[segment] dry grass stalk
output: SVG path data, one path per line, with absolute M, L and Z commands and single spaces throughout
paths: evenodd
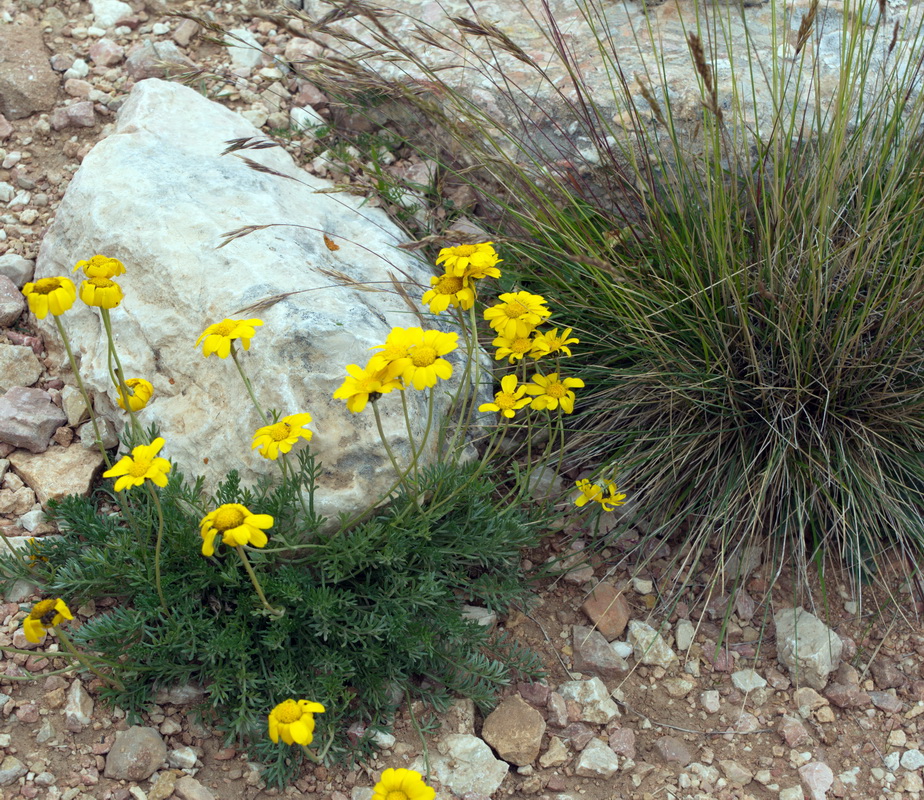
M 688 43 L 696 70 L 703 79 L 709 98 L 709 103 L 704 105 L 713 113 L 720 122 L 723 120 L 723 114 L 718 102 L 715 76 L 710 65 L 706 61 L 701 40 L 695 33 L 689 33 L 688 38 Z
M 818 0 L 813 1 L 807 13 L 802 15 L 797 35 L 797 41 L 795 53 L 797 56 L 801 51 L 809 37 L 814 26 L 818 8 Z
M 659 123 L 666 128 L 668 127 L 660 105 L 651 90 L 647 82 L 639 73 L 635 73 L 635 78 L 639 86 L 639 90 L 651 109 Z

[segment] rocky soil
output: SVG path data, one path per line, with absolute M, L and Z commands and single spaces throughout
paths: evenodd
M 587 559 L 569 551 L 593 543 L 582 518 L 568 512 L 563 530 L 551 534 L 542 550 L 527 554 L 527 568 L 561 554 L 574 559 L 564 577 L 536 584 L 534 604 L 494 623 L 543 654 L 549 675 L 541 683 L 511 685 L 487 719 L 462 701 L 438 720 L 440 728 L 423 743 L 403 714 L 392 736 L 378 736 L 379 754 L 372 763 L 351 769 L 316 767 L 283 793 L 264 788 L 256 766 L 211 732 L 193 713 L 202 688 L 181 686 L 162 693 L 140 726 L 129 726 L 123 713 L 96 701 L 97 682 L 65 672 L 54 641 L 35 647 L 24 641 L 20 622 L 36 597 L 32 586 L 15 585 L 0 606 L 0 644 L 34 651 L 32 655 L 6 653 L 0 665 L 0 792 L 3 798 L 236 800 L 281 796 L 368 800 L 378 773 L 387 766 L 424 766 L 424 753 L 442 798 L 533 797 L 541 800 L 814 798 L 918 798 L 923 790 L 924 738 L 918 719 L 924 712 L 924 635 L 900 611 L 914 609 L 916 598 L 895 565 L 895 598 L 865 595 L 862 608 L 841 579 L 829 576 L 817 609 L 785 569 L 768 591 L 773 570 L 752 551 L 744 551 L 746 582 L 703 596 L 719 556 L 708 552 L 691 576 L 692 591 L 669 603 L 671 543 L 665 543 L 640 572 L 623 560 L 618 541 Z M 43 413 L 52 455 L 37 468 L 25 444 L 0 443 L 0 525 L 13 542 L 56 533 L 44 519 L 42 504 L 61 493 L 88 491 L 100 464 L 81 444 L 80 418 L 23 305 L 19 289 L 30 279 L 39 245 L 73 173 L 106 128 L 136 81 L 198 70 L 201 89 L 269 132 L 309 127 L 285 146 L 319 174 L 331 167 L 310 129 L 331 120 L 328 98 L 284 71 L 274 59 L 310 53 L 310 46 L 264 16 L 259 5 L 149 2 L 0 0 L 0 392 L 8 405 L 30 387 L 46 391 L 53 401 Z M 208 13 L 254 46 L 228 51 L 204 40 L 196 23 L 169 15 L 180 10 Z M 428 177 L 428 166 L 398 156 L 391 167 L 404 176 Z M 77 623 L 114 601 L 77 609 Z

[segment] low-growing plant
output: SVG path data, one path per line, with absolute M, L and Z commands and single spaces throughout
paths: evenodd
M 110 377 L 126 419 L 122 437 L 129 452 L 115 460 L 96 437 L 108 468 L 95 495 L 50 503 L 48 513 L 61 535 L 3 554 L 2 573 L 7 580 L 27 577 L 51 596 L 35 605 L 23 624 L 27 639 L 37 643 L 53 630 L 77 667 L 99 676 L 103 696 L 135 717 L 152 702 L 159 688 L 192 681 L 204 687 L 203 715 L 266 764 L 266 780 L 277 786 L 296 776 L 303 756 L 318 762 L 368 753 L 372 732 L 390 725 L 400 704 L 420 697 L 442 710 L 458 693 L 489 709 L 495 689 L 517 675 L 534 678 L 543 672 L 538 659 L 514 640 L 465 615 L 465 601 L 498 613 L 528 602 L 530 586 L 520 571 L 520 551 L 541 541 L 548 507 L 523 504 L 534 454 L 548 459 L 584 381 L 563 375 L 561 361 L 579 341 L 566 330 L 540 328 L 551 312 L 544 298 L 524 291 L 505 293 L 481 314 L 494 335 L 495 359 L 509 364 L 491 403 L 478 396 L 485 377 L 478 311 L 479 282 L 500 277 L 499 258 L 491 243 L 442 248 L 436 262 L 445 270 L 418 300 L 433 316 L 454 315 L 458 331 L 395 327 L 363 367 L 353 363 L 332 398 L 345 401 L 344 414 L 371 413 L 395 473 L 394 485 L 365 509 L 327 521 L 316 513 L 314 500 L 320 468 L 310 448 L 312 415 L 264 409 L 247 373 L 247 361 L 258 356 L 260 319 L 226 319 L 206 327 L 194 345 L 238 370 L 242 389 L 265 424 L 255 430 L 252 446 L 279 474 L 245 487 L 233 471 L 210 493 L 201 479 L 187 481 L 168 459 L 169 445 L 156 428 L 143 429 L 136 414 L 158 399 L 149 380 L 126 377 L 116 351 L 111 313 L 125 298 L 115 278 L 126 271 L 121 261 L 100 255 L 76 264 L 86 274 L 79 293 L 84 303 L 99 308 L 108 342 Z M 79 294 L 70 278 L 54 277 L 27 284 L 23 291 L 38 318 L 52 314 L 92 420 L 98 425 L 62 320 Z M 390 445 L 378 410 L 383 401 L 402 404 L 409 441 L 404 456 Z M 446 357 L 458 349 L 466 355 L 448 417 L 435 414 L 435 398 L 456 369 Z M 582 481 L 578 506 L 593 501 L 604 509 L 624 501 L 610 481 L 603 489 Z M 405 393 L 423 390 L 429 399 L 425 430 L 415 436 Z M 79 606 L 98 599 L 102 609 L 68 634 L 73 615 L 65 599 Z M 420 456 L 429 437 L 440 437 L 439 461 L 427 466 Z M 370 734 L 351 741 L 346 732 L 353 722 L 362 722 Z M 476 425 L 476 414 L 499 413 L 498 425 Z M 532 450 L 535 430 L 543 432 L 544 450 Z M 262 227 L 228 233 L 226 243 Z M 469 457 L 475 431 L 481 458 Z M 499 458 L 503 438 L 515 443 Z M 503 466 L 513 457 L 522 461 L 509 471 Z
M 735 5 L 696 8 L 687 43 L 701 107 L 683 126 L 658 45 L 637 44 L 646 73 L 627 75 L 612 40 L 604 2 L 578 0 L 613 91 L 604 96 L 591 90 L 548 3 L 523 3 L 524 13 L 540 19 L 549 51 L 568 77 L 565 88 L 484 13 L 454 18 L 454 36 L 417 22 L 414 36 L 434 53 L 458 48 L 508 116 L 500 122 L 414 49 L 368 7 L 351 22 L 320 21 L 311 31 L 348 51 L 355 43 L 380 49 L 390 66 L 405 64 L 407 80 L 384 78 L 364 58 L 321 58 L 305 75 L 337 101 L 349 105 L 353 89 L 376 87 L 429 123 L 403 129 L 408 146 L 438 162 L 444 177 L 474 186 L 481 199 L 478 222 L 516 256 L 507 275 L 564 310 L 584 345 L 574 360 L 591 391 L 580 398 L 570 422 L 565 464 L 617 474 L 630 487 L 646 534 L 629 553 L 651 554 L 659 541 L 679 534 L 686 543 L 674 551 L 674 589 L 722 590 L 723 570 L 700 574 L 700 556 L 710 547 L 721 564 L 753 543 L 765 543 L 776 568 L 792 559 L 797 577 L 814 561 L 824 581 L 826 556 L 837 554 L 860 592 L 887 548 L 915 554 L 908 569 L 916 572 L 924 541 L 921 506 L 924 466 L 924 319 L 921 313 L 924 211 L 924 98 L 920 90 L 924 53 L 920 17 L 859 0 L 846 5 L 838 35 L 842 69 L 830 97 L 823 96 L 819 69 L 824 35 L 817 1 L 797 20 L 783 3 L 770 5 L 780 31 L 797 31 L 793 43 L 758 54 L 745 23 L 745 52 L 732 52 L 731 22 L 747 13 Z M 548 87 L 555 103 L 537 99 L 531 83 L 507 81 L 496 55 L 511 57 Z M 732 65 L 731 89 L 723 94 L 713 63 L 722 56 Z M 753 114 L 757 84 L 768 90 L 769 119 Z M 648 19 L 648 40 L 658 42 L 654 20 Z

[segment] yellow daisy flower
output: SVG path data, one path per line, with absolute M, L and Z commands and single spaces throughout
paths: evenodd
M 159 436 L 149 445 L 140 445 L 134 448 L 131 456 L 124 456 L 110 469 L 103 473 L 103 477 L 116 477 L 114 490 L 118 492 L 130 487 L 141 486 L 145 480 L 149 480 L 159 487 L 167 486 L 167 474 L 171 468 L 171 464 L 167 459 L 156 456 L 166 441 Z
M 431 313 L 438 314 L 446 311 L 449 306 L 459 307 L 463 310 L 469 310 L 475 303 L 475 292 L 467 278 L 453 275 L 448 273 L 443 275 L 431 277 L 431 289 L 422 296 L 422 303 L 430 306 Z
M 567 327 L 559 336 L 557 327 L 547 332 L 538 332 L 533 342 L 533 348 L 530 354 L 533 358 L 538 358 L 558 352 L 562 352 L 571 357 L 572 353 L 568 345 L 579 343 L 579 339 L 571 337 L 572 329 Z
M 223 359 L 229 357 L 234 340 L 240 340 L 244 350 L 249 350 L 250 340 L 255 334 L 255 328 L 264 324 L 260 319 L 234 320 L 225 318 L 222 322 L 207 327 L 196 341 L 196 346 L 203 342 L 203 356 L 208 357 L 214 354 Z
M 552 313 L 545 307 L 546 300 L 540 295 L 536 295 L 521 291 L 514 293 L 506 293 L 499 296 L 500 303 L 485 310 L 484 317 L 498 334 L 507 338 L 518 338 L 528 336 L 532 330 Z
M 300 438 L 310 441 L 314 433 L 303 426 L 312 421 L 312 414 L 306 413 L 284 416 L 276 423 L 258 428 L 254 435 L 252 449 L 260 447 L 260 454 L 267 459 L 276 460 L 280 453 L 288 453 Z
M 422 775 L 418 771 L 402 768 L 397 769 L 389 768 L 383 772 L 378 783 L 374 787 L 371 800 L 435 800 L 435 790 L 426 784 Z
M 65 602 L 59 598 L 50 598 L 37 602 L 23 623 L 23 630 L 27 640 L 32 643 L 37 643 L 41 642 L 47 631 L 55 627 L 65 620 L 72 620 L 73 616 Z
M 508 418 L 513 418 L 516 411 L 531 403 L 531 397 L 524 397 L 526 385 L 517 386 L 518 380 L 515 375 L 505 375 L 501 381 L 501 391 L 497 392 L 493 403 L 486 403 L 479 406 L 479 412 L 491 411 L 498 412 Z
M 501 261 L 493 247 L 493 241 L 479 244 L 470 244 L 441 248 L 435 263 L 442 266 L 447 274 L 472 279 L 480 279 L 486 277 L 500 277 L 500 272 L 495 265 Z
M 559 407 L 566 413 L 573 413 L 575 393 L 570 389 L 584 387 L 584 380 L 577 378 L 566 378 L 559 380 L 559 373 L 553 373 L 547 376 L 539 374 L 534 375 L 530 384 L 526 384 L 525 389 L 526 393 L 534 396 L 531 402 L 531 407 L 535 410 L 553 410 Z
M 147 405 L 154 393 L 153 385 L 145 379 L 135 378 L 125 380 L 126 387 L 132 392 L 128 399 L 128 405 L 132 412 L 143 409 Z M 120 408 L 126 409 L 125 397 L 121 388 L 118 391 L 119 396 L 117 401 Z
M 221 535 L 223 543 L 231 547 L 249 545 L 262 549 L 267 543 L 268 539 L 264 531 L 272 527 L 274 520 L 272 516 L 265 514 L 253 514 L 242 504 L 223 504 L 205 516 L 200 523 L 200 533 L 203 539 L 202 552 L 203 556 L 212 556 L 214 552 L 214 540 L 217 535 Z
M 124 294 L 118 284 L 108 278 L 98 277 L 91 277 L 82 282 L 80 290 L 80 299 L 88 306 L 110 309 L 116 308 L 124 298 Z
M 274 707 L 268 716 L 269 736 L 274 743 L 278 743 L 280 737 L 287 745 L 296 744 L 306 746 L 312 742 L 315 725 L 314 713 L 325 713 L 325 707 L 320 703 L 303 700 L 288 699 Z
M 395 327 L 389 334 L 384 345 L 378 345 L 369 349 L 381 351 L 370 358 L 368 365 L 369 370 L 378 370 L 387 375 L 387 379 L 394 379 L 403 372 L 405 368 L 410 362 L 410 349 L 413 345 L 417 344 L 422 336 L 422 328 L 405 328 Z
M 54 316 L 59 316 L 73 306 L 77 296 L 77 290 L 72 280 L 66 277 L 53 277 L 40 279 L 38 281 L 26 283 L 21 292 L 26 298 L 30 310 L 39 319 L 44 319 L 49 312 Z
M 502 336 L 495 338 L 492 343 L 497 349 L 495 356 L 495 360 L 500 360 L 508 356 L 511 364 L 518 360 L 521 360 L 527 354 L 531 355 L 534 348 L 534 339 L 529 335 L 521 337 L 511 338 Z
M 581 493 L 574 501 L 579 508 L 592 501 L 600 504 L 606 512 L 616 506 L 623 505 L 626 495 L 618 493 L 616 484 L 607 480 L 604 486 L 590 482 L 587 478 L 576 481 L 576 486 Z
M 114 277 L 125 273 L 126 270 L 122 262 L 117 259 L 100 255 L 94 255 L 91 259 L 87 260 L 78 261 L 72 271 L 75 272 L 82 269 L 86 277 L 90 278 L 97 277 L 110 279 Z
M 389 370 L 388 366 L 383 367 L 377 356 L 372 358 L 364 369 L 352 363 L 346 367 L 348 375 L 344 382 L 333 394 L 334 399 L 342 399 L 346 401 L 346 406 L 351 413 L 358 413 L 362 411 L 371 398 L 374 403 L 380 395 L 403 387 L 400 381 L 388 375 Z
M 434 386 L 439 379 L 447 380 L 451 377 L 453 370 L 452 365 L 441 357 L 457 349 L 458 334 L 432 330 L 413 329 L 407 329 L 415 332 L 416 341 L 408 348 L 409 362 L 404 368 L 400 376 L 406 385 L 411 385 L 418 390 Z

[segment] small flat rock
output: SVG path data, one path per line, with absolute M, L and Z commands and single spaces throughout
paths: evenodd
M 520 696 L 531 705 L 538 707 L 544 707 L 547 705 L 550 692 L 549 685 L 540 681 L 531 683 L 523 682 L 517 683 L 517 689 Z
M 917 770 L 924 767 L 924 754 L 917 748 L 907 750 L 901 755 L 900 764 L 904 769 L 912 771 Z
M 800 607 L 779 610 L 774 616 L 777 640 L 777 655 L 780 663 L 788 669 L 793 680 L 818 690 L 824 689 L 830 673 L 838 667 L 843 649 L 843 643 L 839 636 L 818 618 Z
M 167 761 L 170 766 L 174 768 L 187 770 L 195 768 L 198 758 L 196 753 L 191 747 L 186 746 L 170 750 L 167 757 Z
M 882 691 L 871 691 L 868 695 L 873 705 L 881 710 L 891 713 L 899 713 L 903 710 L 904 704 L 900 699 L 890 692 Z
M 105 29 L 114 27 L 118 21 L 124 18 L 129 17 L 134 13 L 132 7 L 126 3 L 119 0 L 91 0 L 91 7 L 95 25 L 100 28 Z
M 612 584 L 602 580 L 594 589 L 582 605 L 582 610 L 592 622 L 596 628 L 609 642 L 621 636 L 628 623 L 630 612 L 628 603 L 624 595 Z
M 167 752 L 165 743 L 157 730 L 150 727 L 132 726 L 128 730 L 117 732 L 115 741 L 105 760 L 105 777 L 114 779 L 139 781 L 148 779 L 156 770 L 160 769 L 166 759 Z
M 892 688 L 897 689 L 903 688 L 908 683 L 909 679 L 894 663 L 887 659 L 883 658 L 878 658 L 871 664 L 870 669 L 876 684 L 880 690 L 884 690 Z
M 680 738 L 673 736 L 662 736 L 655 741 L 654 750 L 658 757 L 665 763 L 674 763 L 685 766 L 693 760 L 693 756 L 688 745 Z
M 658 666 L 666 668 L 677 660 L 677 656 L 657 631 L 646 623 L 636 620 L 630 620 L 628 627 L 628 641 L 633 645 L 634 651 L 639 661 L 644 664 Z
M 104 462 L 102 455 L 98 450 L 89 450 L 77 444 L 65 448 L 54 447 L 38 454 L 21 451 L 10 454 L 10 463 L 34 492 L 43 506 L 50 500 L 60 500 L 70 495 L 87 496 Z
M 175 785 L 177 780 L 177 775 L 171 771 L 167 770 L 159 773 L 146 793 L 146 800 L 166 800 L 174 794 Z
M 486 718 L 480 735 L 496 752 L 505 761 L 521 766 L 532 764 L 539 755 L 542 740 L 546 727 L 545 721 L 540 713 L 516 694 L 500 703 Z
M 43 366 L 30 347 L 15 345 L 0 344 L 0 392 L 5 392 L 14 387 L 30 387 L 38 381 L 43 371 Z
M 546 769 L 562 765 L 566 763 L 571 757 L 569 750 L 562 740 L 556 736 L 551 736 L 547 750 L 539 758 L 539 762 L 540 766 Z
M 757 689 L 761 689 L 767 686 L 767 681 L 753 669 L 744 669 L 732 673 L 731 677 L 733 685 L 740 690 L 745 692 L 749 692 Z
M 612 732 L 609 737 L 608 742 L 609 747 L 618 755 L 634 760 L 636 755 L 635 732 L 630 728 L 621 728 Z
M 430 753 L 430 763 L 431 775 L 447 789 L 460 797 L 469 792 L 474 792 L 491 797 L 499 787 L 509 769 L 509 764 L 495 758 L 490 748 L 484 741 L 470 734 L 449 734 L 441 739 L 437 747 L 438 752 Z M 410 768 L 420 771 L 424 770 L 423 759 L 416 759 Z
M 45 452 L 55 431 L 66 422 L 66 417 L 62 411 L 54 405 L 49 394 L 39 389 L 14 387 L 0 397 L 0 441 L 37 453 Z
M 559 688 L 560 695 L 566 700 L 571 699 L 582 706 L 582 721 L 600 724 L 605 724 L 620 714 L 618 706 L 614 703 L 604 683 L 598 678 L 594 677 L 588 680 L 564 682 Z
M 34 274 L 35 265 L 35 261 L 14 253 L 8 252 L 0 256 L 0 274 L 10 279 L 16 288 L 21 290 L 25 284 L 31 280 Z
M 679 619 L 675 625 L 674 636 L 677 649 L 682 652 L 686 652 L 692 644 L 695 636 L 695 627 L 691 621 L 687 619 Z
M 178 800 L 216 800 L 215 796 L 210 790 L 197 780 L 189 776 L 184 776 L 177 779 L 174 789 L 174 793 Z
M 155 696 L 155 702 L 159 705 L 169 704 L 176 705 L 187 705 L 199 703 L 204 699 L 204 690 L 200 685 L 192 683 L 183 683 L 167 687 L 163 687 L 158 690 Z
M 803 785 L 808 794 L 809 800 L 826 800 L 828 790 L 832 787 L 834 780 L 834 773 L 828 765 L 822 762 L 815 761 L 806 764 L 799 768 L 799 774 Z
M 91 723 L 94 706 L 94 701 L 84 688 L 81 680 L 75 679 L 67 692 L 64 709 L 65 725 L 68 730 L 79 731 Z
M 49 54 L 43 42 L 41 27 L 34 25 L 26 14 L 17 17 L 16 24 L 0 24 L 0 113 L 8 120 L 22 119 L 36 113 L 50 110 L 57 99 L 59 79 L 49 65 Z
M 593 738 L 581 752 L 575 765 L 575 773 L 579 776 L 585 777 L 610 778 L 619 768 L 618 758 L 610 748 L 598 739 Z
M 570 724 L 561 731 L 560 736 L 568 741 L 575 750 L 581 751 L 594 739 L 596 734 L 594 729 L 584 723 L 578 722 Z
M 720 709 L 720 696 L 718 690 L 707 690 L 700 693 L 700 704 L 706 712 L 712 714 L 717 713 Z
M 14 282 L 4 274 L 0 273 L 0 327 L 11 327 L 19 318 L 25 309 L 25 299 Z M 0 375 L 4 374 L 0 370 Z
M 684 678 L 670 678 L 664 680 L 661 684 L 669 696 L 675 699 L 680 699 L 687 696 L 696 686 L 693 682 Z
M 855 684 L 833 683 L 825 689 L 824 696 L 835 706 L 839 708 L 867 708 L 871 703 L 871 695 L 861 689 Z
M 629 666 L 625 660 L 617 655 L 607 640 L 600 632 L 588 627 L 575 625 L 572 632 L 573 636 L 574 670 L 604 678 L 613 678 L 625 673 L 629 670 Z
M 0 764 L 0 786 L 10 785 L 28 772 L 27 768 L 19 759 L 11 755 L 7 755 Z
M 829 701 L 812 688 L 808 687 L 799 687 L 793 694 L 793 700 L 800 713 L 806 714 L 827 705 Z
M 745 786 L 752 781 L 753 777 L 752 772 L 735 761 L 731 760 L 720 760 L 719 765 L 727 780 L 732 784 L 736 786 Z

